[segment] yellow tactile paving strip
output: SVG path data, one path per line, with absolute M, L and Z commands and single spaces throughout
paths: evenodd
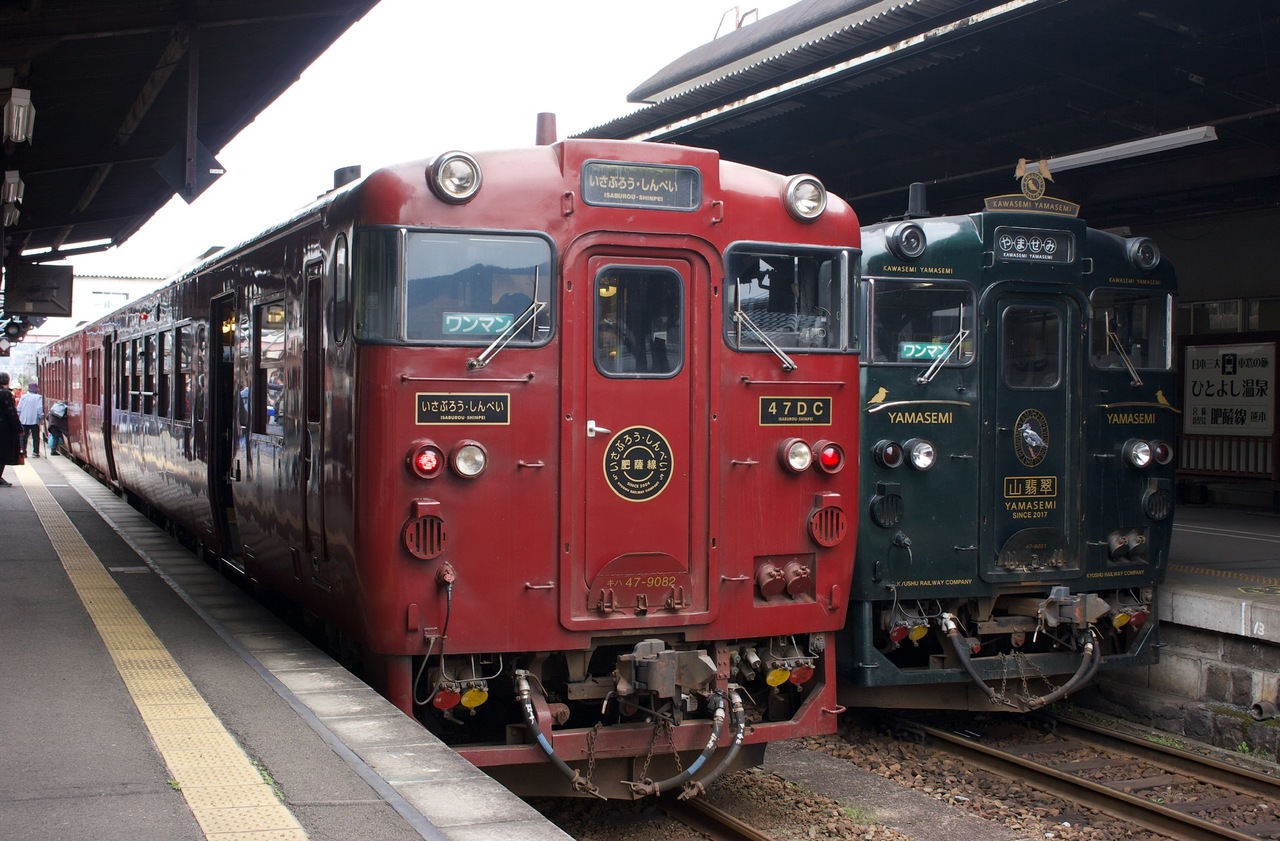
M 1204 568 L 1187 565 L 1172 564 L 1168 567 L 1172 571 L 1223 578 L 1256 582 L 1265 585 L 1280 586 L 1280 578 L 1268 577 L 1245 572 Z
M 33 505 L 71 581 L 98 630 L 171 775 L 172 783 L 180 790 L 209 841 L 305 841 L 306 832 L 216 716 L 118 586 L 57 503 L 31 465 L 17 466 L 16 474 Z

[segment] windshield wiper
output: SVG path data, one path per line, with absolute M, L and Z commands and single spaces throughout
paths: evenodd
M 1110 314 L 1109 310 L 1104 313 L 1104 322 L 1109 352 L 1113 343 L 1116 351 L 1132 378 L 1131 385 L 1136 387 L 1144 384 L 1118 336 L 1114 331 L 1110 322 Z
M 918 384 L 927 384 L 935 377 L 942 367 L 956 352 L 964 340 L 970 335 L 970 331 L 964 327 L 964 305 L 959 306 L 959 319 L 960 327 L 958 332 L 948 344 L 943 354 L 935 360 L 925 372 L 916 378 Z
M 741 295 L 733 315 L 734 320 L 740 325 L 745 325 L 761 342 L 767 348 L 780 360 L 784 371 L 792 371 L 797 370 L 797 365 L 762 329 L 757 326 L 741 308 Z M 740 329 L 738 343 L 741 348 L 741 331 Z
M 472 370 L 483 368 L 493 360 L 525 326 L 533 322 L 537 315 L 548 306 L 548 302 L 538 300 L 538 292 L 540 271 L 535 270 L 533 300 L 527 309 L 517 317 L 502 331 L 495 338 L 478 356 L 467 360 L 467 369 Z M 531 331 L 531 340 L 536 338 L 535 332 Z

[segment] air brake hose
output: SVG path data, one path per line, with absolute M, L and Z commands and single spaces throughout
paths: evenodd
M 994 689 L 986 684 L 978 674 L 971 661 L 971 653 L 966 640 L 961 636 L 958 624 L 952 615 L 944 613 L 941 618 L 941 624 L 951 643 L 963 668 L 977 686 L 982 689 L 992 703 L 1011 703 L 1003 698 L 998 698 Z
M 572 768 L 557 755 L 550 741 L 539 727 L 531 698 L 532 694 L 526 671 L 521 670 L 516 673 L 517 677 L 518 697 L 526 723 L 531 733 L 535 734 L 537 742 L 549 759 L 570 781 L 574 790 L 587 792 L 603 799 L 596 786 L 581 777 L 580 773 Z
M 747 722 L 743 701 L 735 688 L 730 688 L 731 720 L 734 726 L 733 739 L 724 757 L 705 779 L 688 783 L 677 799 L 684 800 L 698 796 L 705 791 L 705 787 L 723 775 L 736 757 L 744 740 Z
M 1094 632 L 1090 630 L 1082 653 L 1081 664 L 1076 673 L 1065 683 L 1047 695 L 1024 699 L 1028 709 L 1033 710 L 1040 709 L 1065 697 L 1071 692 L 1090 681 L 1100 665 L 1102 658 L 1101 647 L 1096 641 Z
M 666 780 L 655 782 L 627 781 L 628 785 L 634 794 L 641 795 L 658 794 L 672 789 L 691 779 L 716 750 L 726 719 L 724 700 L 721 694 L 717 692 L 713 697 L 718 705 L 713 715 L 712 729 L 707 743 L 699 757 L 684 771 Z

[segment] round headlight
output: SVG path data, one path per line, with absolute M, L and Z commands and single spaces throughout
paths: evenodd
M 1135 266 L 1144 271 L 1149 271 L 1159 264 L 1161 257 L 1160 250 L 1154 241 L 1145 237 L 1140 237 L 1129 240 L 1127 245 L 1128 257 Z
M 1125 443 L 1123 450 L 1125 460 L 1131 465 L 1137 468 L 1145 468 L 1152 462 L 1152 449 L 1150 444 L 1143 440 L 1133 439 Z
M 912 467 L 919 470 L 928 470 L 933 466 L 936 460 L 936 451 L 931 443 L 922 439 L 911 439 L 904 443 L 903 447 Z
M 487 466 L 487 455 L 485 451 L 479 444 L 472 442 L 464 442 L 454 450 L 451 461 L 453 469 L 461 476 L 468 478 L 472 478 L 481 474 Z
M 893 254 L 901 259 L 908 260 L 913 260 L 923 255 L 927 246 L 927 238 L 921 226 L 913 222 L 899 222 L 890 227 L 886 233 L 886 245 Z
M 1152 455 L 1157 464 L 1162 465 L 1168 465 L 1172 460 L 1174 455 L 1172 446 L 1168 443 L 1163 441 L 1156 441 L 1151 443 Z
M 462 152 L 449 152 L 438 157 L 432 164 L 428 172 L 428 180 L 433 191 L 442 200 L 452 203 L 463 203 L 474 197 L 481 185 L 481 171 L 478 162 L 471 156 Z
M 780 459 L 784 467 L 796 473 L 800 473 L 809 468 L 813 461 L 813 451 L 807 443 L 799 439 L 789 439 L 782 443 L 780 450 Z
M 894 468 L 900 467 L 904 460 L 903 447 L 896 442 L 886 441 L 879 441 L 873 448 L 873 455 L 876 461 L 883 467 Z
M 789 213 L 799 221 L 810 222 L 821 216 L 827 205 L 827 192 L 819 180 L 809 175 L 798 175 L 791 178 L 787 183 L 784 195 L 785 204 Z

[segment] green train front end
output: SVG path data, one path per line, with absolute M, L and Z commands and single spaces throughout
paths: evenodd
M 1156 593 L 1167 568 L 1174 495 L 1172 320 L 1175 274 L 1152 241 L 1089 229 L 1066 204 L 1006 199 L 970 216 L 914 218 L 864 228 L 861 292 L 865 320 L 860 429 L 862 515 L 848 623 L 839 643 L 842 704 L 861 707 L 1034 710 L 1087 685 L 1100 670 L 1148 665 L 1157 659 Z

